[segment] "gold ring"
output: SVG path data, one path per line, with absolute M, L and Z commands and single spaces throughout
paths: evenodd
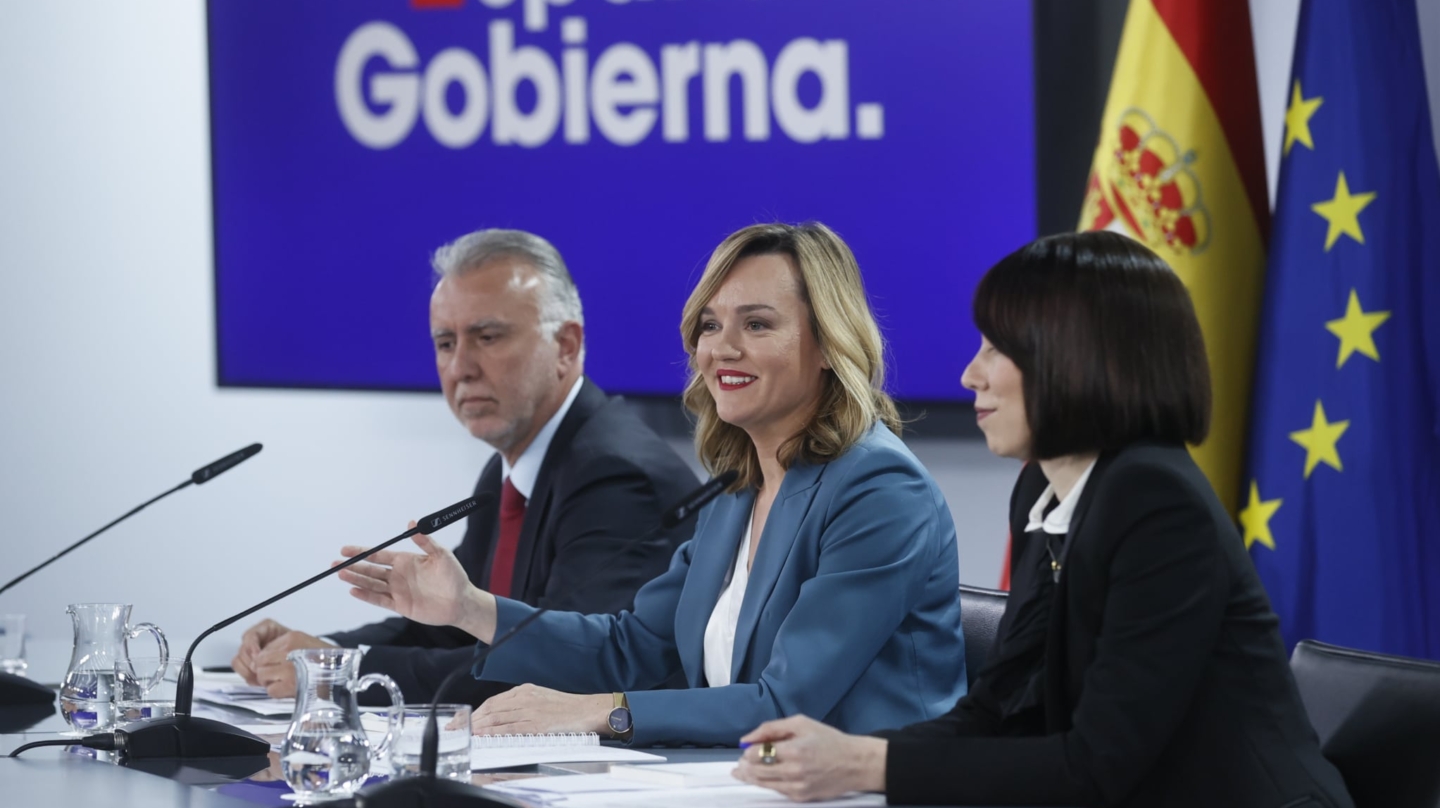
M 763 742 L 760 747 L 760 763 L 767 765 L 775 764 L 778 760 L 774 746 L 772 742 Z

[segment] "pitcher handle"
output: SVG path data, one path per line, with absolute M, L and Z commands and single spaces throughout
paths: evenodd
M 392 703 L 387 712 L 387 730 L 372 758 L 373 759 L 386 759 L 399 726 L 404 704 L 404 698 L 399 688 L 391 678 L 382 673 L 371 673 L 359 678 L 353 691 L 358 694 L 373 684 L 381 684 L 389 693 Z
M 145 688 L 147 692 L 158 684 L 163 677 L 169 660 L 168 643 L 163 631 L 156 625 L 148 622 L 136 623 L 127 629 L 125 635 L 125 647 L 127 662 L 130 656 L 128 642 L 147 632 L 151 634 L 157 642 L 158 650 L 159 664 L 155 672 L 146 679 Z

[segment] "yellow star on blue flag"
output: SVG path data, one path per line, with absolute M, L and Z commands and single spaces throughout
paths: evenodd
M 1298 142 L 1307 148 L 1313 150 L 1314 145 L 1308 122 L 1323 103 L 1323 98 L 1318 97 L 1308 99 L 1303 96 L 1300 84 L 1297 80 L 1293 85 L 1291 100 L 1285 116 L 1285 138 L 1283 148 L 1283 154 L 1288 155 L 1293 144 Z
M 1343 169 L 1337 179 L 1333 197 L 1311 205 L 1312 210 L 1326 220 L 1328 227 L 1325 238 L 1325 250 L 1329 251 L 1342 234 L 1348 236 L 1360 244 L 1364 244 L 1364 234 L 1359 222 L 1359 214 L 1375 199 L 1375 192 L 1351 193 Z
M 1341 340 L 1336 367 L 1342 368 L 1348 358 L 1357 352 L 1378 362 L 1380 358 L 1374 339 L 1374 332 L 1390 317 L 1390 313 L 1385 311 L 1366 312 L 1362 308 L 1356 291 L 1352 289 L 1343 316 L 1325 323 L 1327 329 Z

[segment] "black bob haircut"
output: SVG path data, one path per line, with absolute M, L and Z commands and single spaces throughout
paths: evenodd
M 1153 252 L 1132 239 L 1110 232 L 1083 232 L 1043 237 L 1002 259 L 985 274 L 974 295 L 973 316 L 979 331 L 1022 372 L 1026 415 L 1032 435 L 1031 459 L 1048 459 L 1076 453 L 1115 450 L 1139 440 L 1199 444 L 1209 432 L 1211 385 L 1203 338 L 1189 293 L 1173 270 Z

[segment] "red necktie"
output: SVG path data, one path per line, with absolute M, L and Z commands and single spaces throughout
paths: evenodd
M 490 593 L 503 597 L 510 597 L 519 539 L 525 514 L 526 500 L 507 477 L 502 486 L 499 522 L 499 534 L 490 575 Z

